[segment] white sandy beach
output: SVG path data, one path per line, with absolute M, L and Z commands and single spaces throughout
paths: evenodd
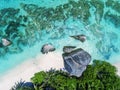
M 115 67 L 116 65 L 117 71 L 118 69 L 117 73 L 120 77 L 120 62 L 118 63 L 113 64 Z
M 38 72 L 42 70 L 48 70 L 52 68 L 59 69 L 63 68 L 64 67 L 63 62 L 63 61 L 62 57 L 60 53 L 52 52 L 50 53 L 49 53 L 45 55 L 38 55 L 36 58 L 28 60 L 24 62 L 15 68 L 6 73 L 3 77 L 0 77 L 0 90 L 9 90 L 15 83 L 16 82 L 21 80 L 21 79 L 26 81 L 30 81 L 30 79 L 34 74 L 34 73 Z
M 16 81 L 20 81 L 21 79 L 26 81 L 30 81 L 30 79 L 34 74 L 34 73 L 38 72 L 42 70 L 49 70 L 50 68 L 54 68 L 59 69 L 64 67 L 63 62 L 63 61 L 62 57 L 60 53 L 52 52 L 50 53 L 49 53 L 45 55 L 38 55 L 36 58 L 28 60 L 24 62 L 15 68 L 6 73 L 3 77 L 0 78 L 0 90 L 8 90 L 14 85 Z M 118 64 L 114 64 L 118 69 L 118 73 L 120 76 L 120 63 L 116 63 Z

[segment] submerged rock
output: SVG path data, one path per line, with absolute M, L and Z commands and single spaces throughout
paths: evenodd
M 73 52 L 67 53 L 63 53 L 63 56 L 62 54 L 64 61 L 64 66 L 68 73 L 71 75 L 78 77 L 80 77 L 84 71 L 85 71 L 87 66 L 90 62 L 91 61 L 91 57 L 89 53 L 80 48 L 78 49 L 71 51 Z
M 81 42 L 85 42 L 86 38 L 86 36 L 82 34 L 80 35 L 69 36 L 77 40 L 80 40 Z
M 43 54 L 50 52 L 55 51 L 55 47 L 51 44 L 46 44 L 42 46 L 41 51 Z
M 65 53 L 69 53 L 73 51 L 76 47 L 77 46 L 64 46 L 63 49 L 64 54 Z
M 119 40 L 117 34 L 113 32 L 107 32 L 106 36 L 105 34 L 103 38 L 102 36 L 102 39 L 97 42 L 96 43 L 96 48 L 98 49 L 98 53 L 102 55 L 104 59 L 109 60 L 113 53 L 118 53 L 119 52 L 119 48 L 117 44 L 118 40 Z
M 99 52 L 103 57 L 105 59 L 109 60 L 112 54 L 114 53 L 118 53 L 119 51 L 119 49 L 115 46 L 112 44 L 107 44 L 109 45 L 103 44 L 99 49 L 98 47 Z

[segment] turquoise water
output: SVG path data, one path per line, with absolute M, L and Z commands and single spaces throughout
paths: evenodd
M 35 58 L 37 55 L 41 53 L 40 50 L 43 44 L 48 43 L 52 43 L 55 47 L 57 52 L 61 52 L 62 54 L 62 50 L 63 46 L 69 45 L 76 46 L 82 48 L 91 54 L 93 60 L 94 59 L 98 59 L 105 60 L 112 63 L 118 62 L 120 57 L 120 9 L 119 11 L 120 5 L 119 1 L 109 0 L 104 1 L 100 0 L 46 0 L 33 0 L 35 1 L 29 0 L 1 0 L 0 3 L 0 40 L 5 37 L 6 38 L 13 42 L 10 46 L 6 47 L 0 47 L 0 74 L 2 74 L 7 71 L 23 62 L 23 61 L 28 60 L 31 58 Z M 87 36 L 87 40 L 83 43 L 74 39 L 69 36 L 74 35 L 80 35 L 78 34 L 83 34 Z

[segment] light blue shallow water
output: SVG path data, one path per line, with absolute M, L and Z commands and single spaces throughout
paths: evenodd
M 82 48 L 91 54 L 93 60 L 94 59 L 98 59 L 105 60 L 109 62 L 114 63 L 120 61 L 120 37 L 120 29 L 119 24 L 116 26 L 117 21 L 115 21 L 116 19 L 114 18 L 106 20 L 107 19 L 102 18 L 102 19 L 99 23 L 99 14 L 95 16 L 95 14 L 96 8 L 91 5 L 89 6 L 91 6 L 89 10 L 91 16 L 89 18 L 89 23 L 87 24 L 83 24 L 85 23 L 77 18 L 72 17 L 72 16 L 66 19 L 67 20 L 57 21 L 53 22 L 54 26 L 54 27 L 40 31 L 40 33 L 38 32 L 35 33 L 35 43 L 32 45 L 21 45 L 21 47 L 23 51 L 21 52 L 16 53 L 12 54 L 9 51 L 0 57 L 0 74 L 2 74 L 8 70 L 12 69 L 10 68 L 15 68 L 15 66 L 20 64 L 21 63 L 26 60 L 29 60 L 29 58 L 33 58 L 38 54 L 40 53 L 40 50 L 43 44 L 48 43 L 52 43 L 55 47 L 57 50 L 57 51 L 62 53 L 62 50 L 63 46 L 69 45 L 76 46 Z M 20 3 L 35 4 L 41 7 L 45 6 L 46 8 L 52 7 L 54 8 L 59 5 L 63 5 L 63 4 L 68 2 L 68 0 L 33 0 L 35 1 L 29 0 L 15 0 L 17 1 L 11 0 L 1 0 L 0 3 L 0 8 L 2 9 L 11 7 L 14 8 L 21 8 L 20 5 Z M 83 43 L 79 41 L 75 40 L 68 36 L 75 35 L 80 35 L 78 34 L 83 34 L 87 36 L 87 40 Z M 115 17 L 120 17 L 120 16 L 119 12 L 117 12 L 108 7 L 105 7 L 103 11 L 104 11 L 103 17 L 104 17 L 106 12 L 109 11 L 114 14 L 117 16 Z M 27 15 L 25 11 L 23 10 L 21 10 L 21 14 L 23 15 Z M 33 21 L 38 30 L 39 26 L 35 23 L 38 23 Z M 21 28 L 20 29 L 23 33 L 23 28 Z M 1 51 L 1 53 L 3 49 L 3 52 L 5 48 L 2 48 Z M 14 44 L 16 44 L 15 40 L 14 42 L 13 40 Z M 3 36 L 0 36 L 0 40 L 2 37 Z M 32 19 L 31 17 L 28 19 Z M 33 39 L 29 40 L 32 41 L 32 40 Z M 75 0 L 78 1 L 80 0 Z

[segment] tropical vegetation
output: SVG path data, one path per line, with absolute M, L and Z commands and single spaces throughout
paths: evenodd
M 117 70 L 116 67 L 105 61 L 98 60 L 94 60 L 92 64 L 87 66 L 87 67 L 86 71 L 82 74 L 82 76 L 78 78 L 73 76 L 70 76 L 67 72 L 60 70 L 59 71 L 57 70 L 51 69 L 50 71 L 46 72 L 42 71 L 34 74 L 34 75 L 31 79 L 31 81 L 34 85 L 34 89 L 37 90 L 120 90 L 120 77 L 116 74 Z M 24 90 L 22 89 L 15 89 L 18 90 Z M 28 90 L 32 90 L 30 89 L 25 89 Z

